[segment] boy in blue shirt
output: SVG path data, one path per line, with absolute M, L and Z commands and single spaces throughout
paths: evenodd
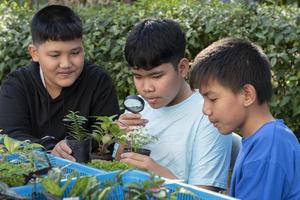
M 151 150 L 150 157 L 135 153 L 123 153 L 120 161 L 128 163 L 140 168 L 146 169 L 164 177 L 171 178 L 178 178 L 188 183 L 212 190 L 226 189 L 227 177 L 230 158 L 232 137 L 230 136 L 222 136 L 202 113 L 203 97 L 197 92 L 193 91 L 185 80 L 189 70 L 189 61 L 184 57 L 185 53 L 185 35 L 178 24 L 174 21 L 166 19 L 148 19 L 136 24 L 129 34 L 125 47 L 125 57 L 128 63 L 133 76 L 134 83 L 139 94 L 145 101 L 145 107 L 143 111 L 138 114 L 128 113 L 122 114 L 119 119 L 119 125 L 125 129 L 134 125 L 144 125 L 148 130 L 149 134 L 156 136 L 158 140 L 143 147 Z M 116 158 L 119 159 L 123 148 L 119 148 Z
M 270 112 L 268 104 L 271 100 L 272 90 L 270 64 L 266 56 L 259 47 L 247 41 L 234 38 L 225 38 L 214 43 L 199 53 L 195 59 L 191 73 L 191 82 L 194 88 L 200 88 L 200 92 L 204 97 L 204 104 L 203 111 L 218 130 L 225 135 L 237 129 L 239 129 L 243 137 L 242 146 L 235 164 L 234 170 L 231 183 L 230 195 L 242 199 L 270 199 L 274 200 L 291 199 L 300 199 L 300 146 L 293 132 L 286 126 L 282 120 L 275 119 Z

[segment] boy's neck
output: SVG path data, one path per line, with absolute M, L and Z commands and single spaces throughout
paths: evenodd
M 172 106 L 178 104 L 182 102 L 193 94 L 193 92 L 190 87 L 188 83 L 185 81 L 184 80 L 181 88 L 179 92 L 175 98 L 173 100 L 168 106 Z
M 41 67 L 39 67 L 40 69 L 40 75 L 42 82 L 48 93 L 52 98 L 53 99 L 54 99 L 59 96 L 61 92 L 61 88 L 59 87 L 57 87 L 53 86 L 52 88 L 51 84 L 50 84 L 46 81 Z
M 249 107 L 247 115 L 246 113 L 246 118 L 243 125 L 242 125 L 240 129 L 242 134 L 244 138 L 246 138 L 252 135 L 261 127 L 268 122 L 273 121 L 275 120 L 271 113 L 270 112 L 269 107 L 267 103 L 263 103 L 265 104 L 259 105 L 257 104 L 250 107 Z

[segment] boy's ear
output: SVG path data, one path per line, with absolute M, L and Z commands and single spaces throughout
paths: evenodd
M 31 56 L 33 61 L 36 62 L 40 61 L 39 60 L 38 57 L 38 53 L 36 45 L 32 44 L 31 43 L 28 47 L 28 50 Z
M 244 106 L 248 107 L 249 106 L 253 104 L 256 100 L 257 96 L 256 94 L 256 90 L 253 85 L 249 84 L 245 84 L 243 87 L 242 91 Z
M 189 62 L 187 58 L 182 58 L 179 63 L 178 66 L 178 71 L 182 76 L 184 78 L 188 75 L 189 69 Z

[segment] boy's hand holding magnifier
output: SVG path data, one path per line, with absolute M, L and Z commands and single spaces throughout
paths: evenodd
M 118 120 L 118 125 L 119 125 L 121 129 L 125 130 L 127 132 L 133 129 L 132 128 L 132 127 L 137 126 L 145 126 L 148 121 L 147 119 L 142 119 L 142 118 L 141 114 L 139 114 L 144 108 L 144 104 L 145 104 L 143 99 L 136 95 L 129 95 L 131 96 L 127 96 L 124 102 L 124 106 L 127 111 L 131 111 L 129 112 L 121 114 Z

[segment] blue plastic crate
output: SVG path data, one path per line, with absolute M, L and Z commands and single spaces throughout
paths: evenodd
M 165 187 L 169 189 L 172 192 L 176 190 L 178 188 L 183 187 L 188 190 L 192 192 L 197 197 L 202 200 L 237 200 L 236 198 L 232 198 L 232 197 L 214 192 L 207 190 L 199 188 L 195 186 L 190 185 L 181 183 L 173 183 L 169 184 L 166 184 Z M 177 199 L 184 200 L 190 200 L 195 199 L 192 195 L 184 194 L 178 194 L 177 197 Z
M 192 192 L 194 194 L 192 195 L 181 193 L 177 194 L 176 196 L 178 200 L 238 200 L 235 198 L 229 197 L 229 196 L 203 189 L 188 184 L 180 183 L 167 183 L 163 186 L 169 190 L 169 192 L 174 192 L 178 188 L 182 187 Z M 133 170 L 128 172 L 122 176 L 123 182 L 125 184 L 137 182 L 138 183 L 145 181 L 150 179 L 150 174 L 146 172 L 137 170 Z M 124 193 L 122 188 L 121 187 L 117 187 L 107 198 L 109 200 L 123 200 L 124 198 Z M 115 174 L 111 174 L 108 176 L 110 177 L 101 175 L 97 177 L 99 181 L 103 181 L 110 180 L 115 176 L 118 174 L 116 172 Z
M 172 192 L 176 190 L 176 188 L 183 187 L 192 192 L 196 197 L 196 199 L 191 195 L 187 194 L 177 194 L 177 200 L 191 200 L 195 199 L 207 200 L 234 200 L 234 198 L 213 192 L 209 191 L 185 184 L 177 183 L 169 183 L 164 186 Z M 14 188 L 12 189 L 20 195 L 21 195 L 30 199 L 43 200 L 47 199 L 43 196 L 42 192 L 42 186 L 39 184 L 35 185 L 37 186 L 31 185 Z M 150 175 L 145 172 L 137 170 L 133 170 L 126 173 L 122 176 L 123 182 L 125 184 L 137 182 L 138 183 L 149 179 Z M 109 194 L 105 200 L 124 200 L 124 192 L 122 186 L 117 186 Z M 99 182 L 114 181 L 118 173 L 116 172 L 112 172 L 105 174 L 97 175 L 96 177 Z M 67 196 L 74 184 L 76 180 L 73 180 L 65 192 L 63 196 Z
M 46 198 L 42 193 L 43 188 L 41 184 L 36 184 L 34 185 L 33 184 L 29 185 L 11 188 L 12 190 L 16 192 L 20 195 L 29 199 L 42 200 L 46 200 Z M 124 174 L 122 177 L 124 183 L 142 182 L 150 178 L 149 174 L 145 172 L 137 170 L 131 170 Z M 121 186 L 118 186 L 113 189 L 108 195 L 106 199 L 107 200 L 123 200 L 124 198 L 124 194 L 123 190 Z M 119 172 L 116 171 L 104 174 L 98 174 L 96 177 L 99 182 L 114 181 Z M 73 179 L 67 188 L 64 194 L 64 197 L 68 196 L 68 195 L 74 184 L 76 180 L 77 179 Z M 66 180 L 63 180 L 61 184 L 62 186 Z
M 34 184 L 23 186 L 10 188 L 18 194 L 24 197 L 29 199 L 40 200 L 47 200 L 45 196 L 44 196 L 42 192 L 43 188 L 42 184 L 38 183 L 39 184 Z M 102 176 L 101 181 L 108 181 L 113 180 L 114 176 L 115 178 L 116 173 L 106 173 L 108 174 L 99 175 Z M 73 179 L 64 193 L 64 197 L 68 196 L 68 195 L 74 184 L 76 180 L 75 178 L 74 181 Z M 64 184 L 66 180 L 61 181 L 61 185 L 63 185 Z
M 122 177 L 122 181 L 125 185 L 131 183 L 141 183 L 146 180 L 149 180 L 151 175 L 148 173 L 143 171 L 137 170 L 130 170 L 123 174 Z M 124 191 L 122 187 L 121 186 L 117 186 L 110 192 L 106 198 L 106 200 L 124 200 Z M 113 172 L 109 174 L 101 175 L 99 175 L 96 177 L 99 182 L 112 181 L 113 181 L 117 178 L 116 177 L 120 171 L 116 172 Z
M 51 154 L 48 154 L 48 157 L 53 168 L 54 167 L 62 167 L 68 165 L 70 165 L 64 170 L 66 170 L 66 174 L 69 174 L 75 170 L 79 173 L 80 176 L 95 175 L 104 174 L 108 173 L 106 171 L 94 168 L 75 162 L 58 157 Z

